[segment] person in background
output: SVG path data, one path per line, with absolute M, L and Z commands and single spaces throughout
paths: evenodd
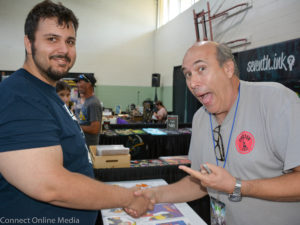
M 189 158 L 191 162 L 191 168 L 180 166 L 180 168 L 190 174 L 178 182 L 170 185 L 145 190 L 135 194 L 147 196 L 155 203 L 162 202 L 185 202 L 201 198 L 209 194 L 211 201 L 211 224 L 243 225 L 264 224 L 280 225 L 284 224 L 298 225 L 300 220 L 300 156 L 299 152 L 300 144 L 299 134 L 300 130 L 300 100 L 296 93 L 282 85 L 274 82 L 247 82 L 239 79 L 239 72 L 230 48 L 225 45 L 212 42 L 201 42 L 195 44 L 188 50 L 183 59 L 182 70 L 185 77 L 187 86 L 192 93 L 203 105 L 194 115 L 192 126 L 192 134 L 189 152 Z
M 71 88 L 67 83 L 61 80 L 58 80 L 56 84 L 56 92 L 61 99 L 66 105 L 71 112 L 74 113 L 74 103 L 70 100 Z
M 152 123 L 153 121 L 153 111 L 154 105 L 152 100 L 148 99 L 147 99 L 143 101 L 143 122 L 146 123 Z
M 130 106 L 130 115 L 131 117 L 140 116 L 141 114 L 136 107 L 136 105 L 132 103 Z
M 156 108 L 157 108 L 157 112 L 154 112 L 153 115 L 155 119 L 156 117 L 157 122 L 160 123 L 165 123 L 167 118 L 167 114 L 168 114 L 166 109 L 162 102 L 161 101 L 157 101 L 155 104 Z
M 80 112 L 85 100 L 84 96 L 78 92 L 79 97 L 78 98 L 75 104 L 74 110 L 75 114 L 75 115 L 79 115 Z
M 88 146 L 93 145 L 99 145 L 99 138 L 102 120 L 102 107 L 100 102 L 98 98 L 94 94 L 94 88 L 97 81 L 96 80 L 93 74 L 80 74 L 76 80 L 79 93 L 84 97 L 84 102 L 82 106 L 76 115 L 78 119 L 80 125 L 85 135 L 85 139 Z
M 65 76 L 75 63 L 76 55 L 76 36 L 78 25 L 78 21 L 73 12 L 61 4 L 46 0 L 37 4 L 29 13 L 25 22 L 25 33 L 24 40 L 26 56 L 23 66 L 0 84 L 0 203 L 0 218 L 6 224 L 69 224 L 94 225 L 96 221 L 98 210 L 106 208 L 127 207 L 138 210 L 136 216 L 146 212 L 152 206 L 146 198 L 134 196 L 134 190 L 106 184 L 94 179 L 93 169 L 84 138 L 77 121 L 72 115 L 58 96 L 55 90 L 56 82 Z

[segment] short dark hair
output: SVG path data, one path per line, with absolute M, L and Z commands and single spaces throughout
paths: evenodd
M 235 59 L 233 54 L 232 53 L 231 49 L 225 44 L 223 43 L 219 43 L 221 44 L 217 44 L 216 47 L 217 61 L 218 61 L 220 66 L 222 67 L 226 61 L 227 62 L 228 60 L 232 60 L 234 64 L 234 72 L 237 77 L 239 77 L 239 70 Z
M 162 102 L 162 101 L 159 100 L 154 103 L 157 105 L 159 105 L 164 106 Z
M 71 88 L 65 81 L 59 80 L 61 81 L 57 81 L 56 86 L 56 93 L 57 93 L 63 90 L 67 90 L 71 92 Z
M 33 43 L 35 39 L 35 33 L 37 29 L 39 21 L 42 19 L 51 18 L 57 18 L 57 21 L 59 25 L 64 25 L 64 24 L 68 25 L 69 22 L 72 22 L 76 33 L 79 25 L 78 20 L 74 14 L 72 10 L 69 9 L 62 5 L 62 3 L 54 3 L 50 0 L 46 0 L 36 5 L 29 13 L 26 19 L 24 29 L 25 33 L 28 37 L 28 38 L 32 44 Z

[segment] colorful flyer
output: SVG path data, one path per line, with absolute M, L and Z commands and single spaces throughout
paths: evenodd
M 161 203 L 155 205 L 153 211 L 147 211 L 145 215 L 144 215 L 139 218 L 134 218 L 129 215 L 121 208 L 109 209 L 105 209 L 101 210 L 104 225 L 207 225 L 186 203 Z M 125 181 L 115 182 L 107 182 L 108 184 L 121 186 L 123 187 L 130 188 L 135 186 L 141 189 L 145 189 L 153 187 L 167 184 L 164 180 L 160 179 L 155 179 L 153 180 Z
M 162 223 L 156 224 L 157 225 L 190 225 L 190 223 L 188 223 L 183 220 L 177 220 L 179 221 L 174 221 Z
M 106 217 L 105 220 L 105 224 L 112 225 L 136 225 L 136 222 L 127 217 Z

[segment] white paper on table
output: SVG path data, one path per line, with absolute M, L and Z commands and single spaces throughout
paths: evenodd
M 101 210 L 104 225 L 119 225 L 123 224 L 130 225 L 166 225 L 164 224 L 172 225 L 207 225 L 192 209 L 187 203 L 177 203 L 175 204 L 167 203 L 156 204 L 155 208 L 162 209 L 151 212 L 147 212 L 146 216 L 137 219 L 130 216 L 121 208 Z M 118 185 L 123 187 L 130 188 L 136 186 L 143 188 L 150 188 L 156 186 L 167 185 L 167 182 L 162 179 L 153 179 L 149 180 L 136 180 L 132 181 L 110 182 L 105 183 L 113 185 Z M 165 209 L 171 209 L 169 210 L 163 210 Z

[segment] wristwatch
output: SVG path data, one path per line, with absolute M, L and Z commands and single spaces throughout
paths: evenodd
M 241 201 L 242 197 L 241 192 L 241 187 L 242 185 L 241 180 L 236 178 L 236 182 L 233 193 L 228 195 L 229 200 L 233 202 L 237 202 Z

